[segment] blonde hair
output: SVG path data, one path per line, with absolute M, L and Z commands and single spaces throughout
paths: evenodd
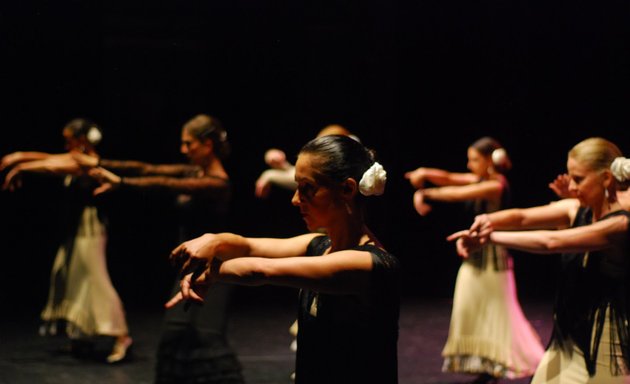
M 626 171 L 628 167 L 628 159 L 623 158 L 621 150 L 613 143 L 601 137 L 592 137 L 584 140 L 576 145 L 569 151 L 568 156 L 583 164 L 594 171 L 611 171 L 616 183 L 616 189 L 625 190 L 630 184 L 630 179 L 626 177 Z M 614 161 L 616 167 L 612 167 Z
M 614 159 L 622 156 L 622 153 L 618 147 L 613 143 L 601 137 L 593 137 L 584 140 L 577 144 L 569 151 L 568 156 L 585 165 L 595 171 L 610 170 L 610 167 Z

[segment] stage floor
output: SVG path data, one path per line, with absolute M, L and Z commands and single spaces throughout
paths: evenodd
M 14 314 L 12 318 L 2 315 L 0 335 L 0 384 L 97 384 L 101 383 L 116 384 L 151 384 L 153 380 L 154 353 L 161 324 L 161 312 L 128 310 L 128 321 L 134 341 L 133 359 L 128 362 L 112 366 L 87 358 L 79 358 L 65 351 L 67 343 L 63 338 L 43 338 L 38 335 L 38 318 L 25 319 Z M 233 305 L 229 330 L 230 342 L 237 352 L 244 369 L 244 375 L 248 384 L 289 384 L 295 355 L 289 349 L 291 338 L 287 331 L 294 318 L 294 308 L 288 305 L 265 302 L 265 306 Z M 399 384 L 464 383 L 471 380 L 471 376 L 447 374 L 442 373 L 440 352 L 447 335 L 451 302 L 445 299 L 404 299 L 401 308 L 399 351 Z M 546 344 L 551 330 L 551 302 L 522 302 L 523 310 Z M 503 381 L 515 384 L 529 383 L 529 378 Z

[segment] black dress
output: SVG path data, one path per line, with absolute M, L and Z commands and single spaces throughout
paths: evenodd
M 399 304 L 399 261 L 392 255 L 374 245 L 364 245 L 352 249 L 367 251 L 372 254 L 373 266 L 371 277 L 370 291 L 364 296 L 325 294 L 307 290 L 301 290 L 299 298 L 298 331 L 298 347 L 296 361 L 296 384 L 315 383 L 321 384 L 342 383 L 368 383 L 391 384 L 397 383 L 397 351 Z M 330 245 L 330 239 L 326 236 L 320 236 L 313 239 L 308 248 L 307 255 L 312 256 L 322 255 Z
M 205 295 L 203 305 L 193 305 L 187 308 L 182 303 L 166 311 L 162 332 L 158 348 L 155 384 L 171 384 L 204 383 L 239 384 L 244 383 L 241 372 L 241 367 L 226 338 L 227 314 L 229 300 L 232 286 L 224 284 L 214 284 Z M 226 193 L 218 197 L 190 194 L 181 194 L 177 196 L 177 203 L 180 227 L 180 241 L 186 241 L 209 232 L 213 233 L 225 231 L 225 223 L 227 219 L 231 192 L 226 188 Z M 179 292 L 179 279 L 176 279 L 172 294 Z
M 607 353 L 607 351 L 598 351 L 605 323 L 611 324 L 615 334 L 610 334 L 610 339 L 621 354 L 618 359 L 611 359 L 610 367 L 614 375 L 623 374 L 622 366 L 630 367 L 629 311 L 630 307 L 630 251 L 629 247 L 630 233 L 628 233 L 622 246 L 595 252 L 562 254 L 562 269 L 554 309 L 554 326 L 550 346 L 554 345 L 567 349 L 574 343 L 584 355 L 585 364 L 590 376 L 595 374 L 598 353 Z M 581 207 L 578 212 L 573 227 L 588 225 L 593 221 L 590 209 Z M 601 218 L 600 220 L 619 215 L 624 215 L 630 218 L 630 211 L 615 211 Z

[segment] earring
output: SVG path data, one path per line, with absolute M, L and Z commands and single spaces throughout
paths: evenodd
M 347 202 L 345 202 L 345 206 L 346 210 L 349 215 L 352 215 L 352 210 L 350 206 Z

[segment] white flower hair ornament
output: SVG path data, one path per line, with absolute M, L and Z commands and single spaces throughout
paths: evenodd
M 359 190 L 361 194 L 365 196 L 378 195 L 383 195 L 387 178 L 386 176 L 386 172 L 382 166 L 382 165 L 377 162 L 375 162 L 369 169 L 365 171 L 359 183 Z
M 90 127 L 86 135 L 88 142 L 94 145 L 98 144 L 101 140 L 102 139 L 102 135 L 100 131 L 97 127 L 93 126 L 91 127 Z
M 506 163 L 507 159 L 507 153 L 505 149 L 503 148 L 497 148 L 492 152 L 491 156 L 493 164 L 498 165 L 502 165 Z
M 610 169 L 614 177 L 620 182 L 625 182 L 630 180 L 630 159 L 622 157 L 615 158 L 610 167 Z

